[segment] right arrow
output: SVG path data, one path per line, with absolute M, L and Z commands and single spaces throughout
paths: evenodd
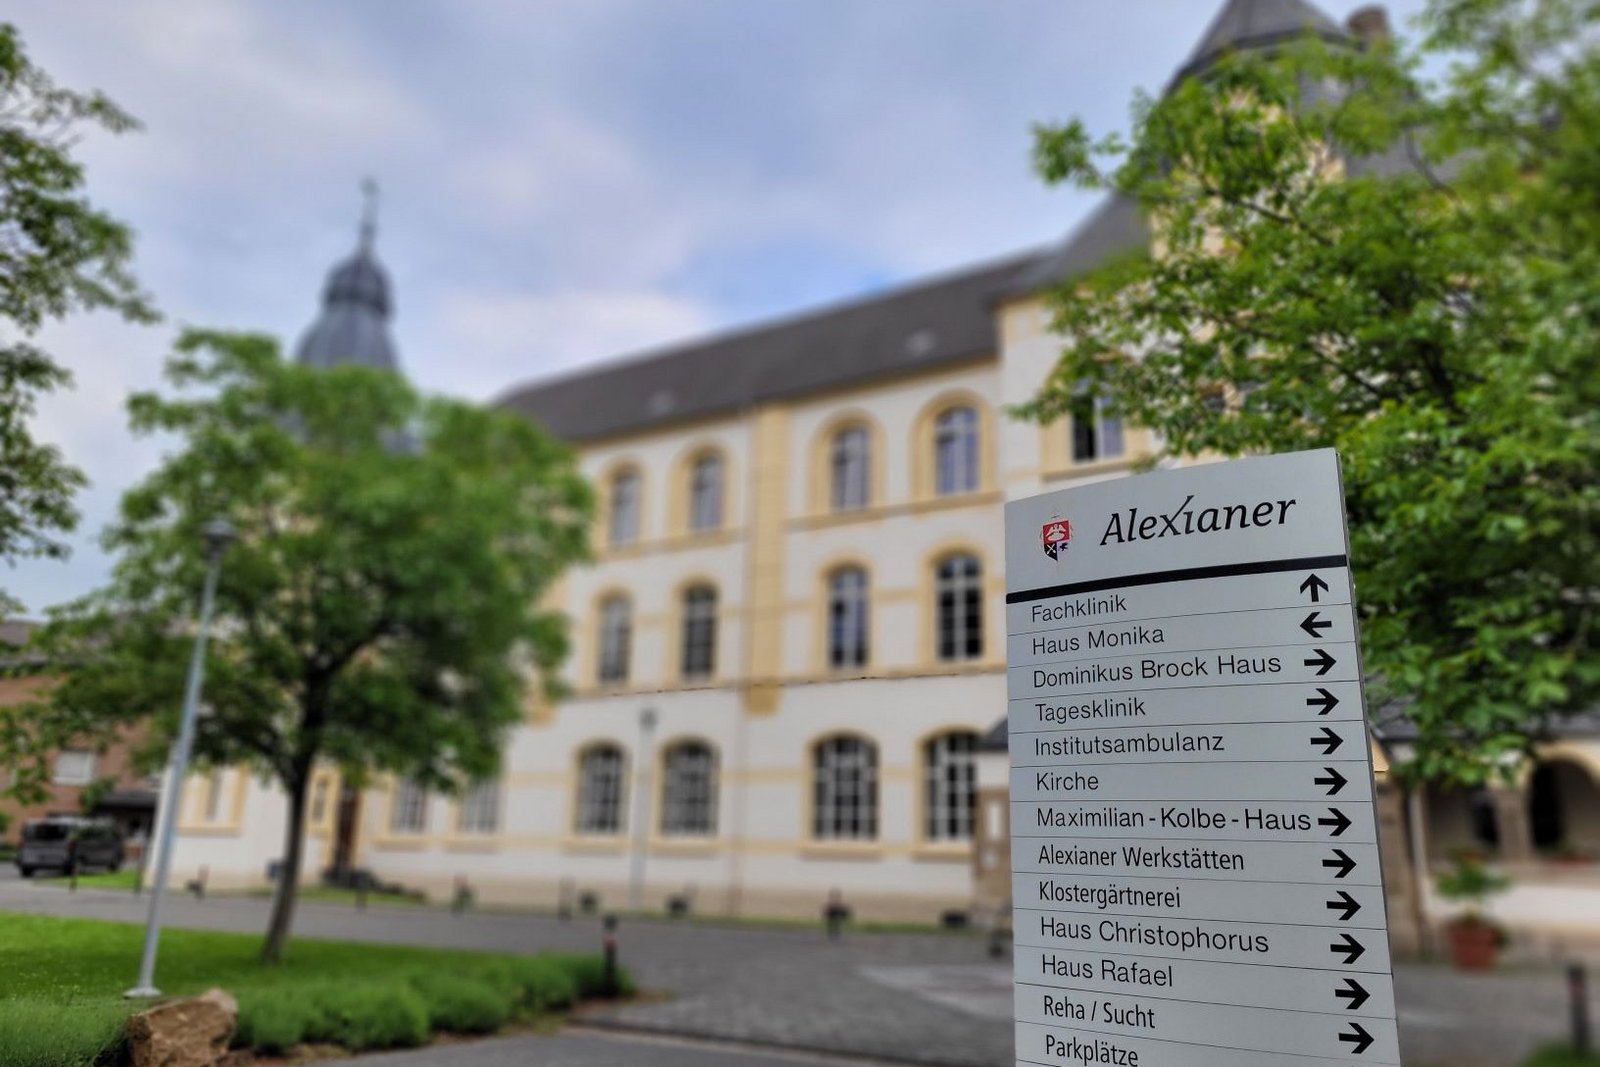
M 1364 946 L 1347 933 L 1341 933 L 1342 944 L 1335 942 L 1329 946 L 1331 952 L 1337 955 L 1342 953 L 1346 956 L 1341 962 L 1347 965 L 1352 964 L 1362 956 L 1365 951 Z
M 1352 1032 L 1341 1032 L 1337 1038 L 1342 1042 L 1354 1043 L 1353 1054 L 1361 1054 L 1373 1043 L 1374 1039 L 1359 1023 L 1353 1022 L 1349 1024 Z
M 1303 593 L 1308 593 L 1312 602 L 1319 602 L 1319 591 L 1329 591 L 1329 585 L 1313 572 L 1302 582 L 1298 590 Z
M 1305 699 L 1307 706 L 1320 707 L 1319 716 L 1327 715 L 1339 702 L 1337 697 L 1322 687 L 1318 687 L 1316 691 L 1319 696 Z
M 1314 638 L 1320 638 L 1325 630 L 1331 629 L 1334 624 L 1331 620 L 1321 619 L 1318 612 L 1313 611 L 1300 623 L 1300 628 L 1310 636 Z
M 1338 837 L 1353 823 L 1338 809 L 1330 806 L 1328 810 L 1331 817 L 1322 817 L 1317 820 L 1319 825 L 1332 827 L 1329 836 Z
M 1318 648 L 1313 650 L 1317 655 L 1313 658 L 1309 658 L 1303 661 L 1304 665 L 1310 667 L 1318 667 L 1317 673 L 1319 677 L 1324 675 L 1335 665 L 1336 661 L 1332 656 L 1323 649 Z
M 1347 922 L 1360 910 L 1361 906 L 1357 900 L 1348 893 L 1342 889 L 1336 891 L 1338 899 L 1330 899 L 1324 903 L 1328 909 L 1340 912 L 1339 919 L 1343 922 Z
M 1332 858 L 1323 859 L 1320 865 L 1337 870 L 1334 878 L 1343 879 L 1357 866 L 1356 862 L 1346 853 L 1342 849 L 1334 848 Z
M 1344 1010 L 1358 1010 L 1369 998 L 1370 994 L 1354 978 L 1344 978 L 1344 988 L 1335 990 L 1334 994 L 1336 998 L 1348 1000 Z
M 1322 725 L 1320 735 L 1313 735 L 1310 739 L 1311 744 L 1316 747 L 1321 747 L 1322 753 L 1326 756 L 1330 755 L 1342 745 L 1343 741 L 1341 735 Z
M 1336 769 L 1329 767 L 1323 767 L 1326 774 L 1313 779 L 1314 784 L 1327 786 L 1327 795 L 1337 795 L 1348 781 Z

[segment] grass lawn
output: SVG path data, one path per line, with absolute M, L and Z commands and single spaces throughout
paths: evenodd
M 284 964 L 268 968 L 256 962 L 261 936 L 173 929 L 163 931 L 156 982 L 167 995 L 190 994 L 218 985 L 239 997 L 244 1038 L 265 1050 L 331 1034 L 336 1042 L 360 1048 L 419 1043 L 416 1016 L 421 1013 L 423 1040 L 431 1030 L 493 1031 L 511 1015 L 565 1006 L 573 997 L 597 993 L 598 961 L 595 957 L 532 957 L 300 939 L 292 941 Z M 135 982 L 143 932 L 139 925 L 0 912 L 0 1063 L 7 1067 L 86 1067 L 118 1040 L 121 1019 L 139 1007 L 122 1000 L 121 993 Z M 389 1015 L 389 1029 L 368 1041 L 347 1038 L 351 1019 L 315 1019 L 303 1035 L 301 1014 L 330 1011 L 327 1004 L 360 993 L 384 1000 L 376 1007 Z M 345 1014 L 359 1014 L 367 1008 L 358 1004 Z M 455 1026 L 453 1011 L 468 1021 Z
M 125 867 L 121 870 L 79 875 L 77 881 L 80 887 L 90 888 L 132 890 L 138 877 L 138 870 L 133 867 Z M 53 872 L 48 876 L 42 873 L 36 874 L 35 878 L 39 883 L 55 887 L 67 888 L 71 880 L 64 875 L 58 875 Z

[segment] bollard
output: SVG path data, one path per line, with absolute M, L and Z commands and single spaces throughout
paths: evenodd
M 617 940 L 616 936 L 617 918 L 614 914 L 609 914 L 604 917 L 602 995 L 611 998 L 618 996 L 619 988 L 617 972 Z
M 452 904 L 452 913 L 459 916 L 465 912 L 471 905 L 473 898 L 473 891 L 465 875 L 457 876 L 455 883 L 455 892 Z
M 850 910 L 842 901 L 842 892 L 837 888 L 833 888 L 830 892 L 827 904 L 824 909 L 824 917 L 828 936 L 830 940 L 838 940 L 840 936 L 844 922 L 849 918 Z
M 1574 1054 L 1581 1058 L 1591 1054 L 1592 1044 L 1586 972 L 1583 964 L 1573 963 L 1567 967 L 1567 979 L 1570 1007 L 1571 1043 Z
M 187 887 L 197 901 L 204 899 L 209 872 L 209 865 L 203 865 L 199 868 L 198 877 L 189 883 Z

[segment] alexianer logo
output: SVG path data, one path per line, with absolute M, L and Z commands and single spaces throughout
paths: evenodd
M 1070 522 L 1063 519 L 1055 519 L 1041 526 L 1041 540 L 1045 554 L 1054 560 L 1058 560 L 1061 554 L 1068 548 L 1071 534 Z

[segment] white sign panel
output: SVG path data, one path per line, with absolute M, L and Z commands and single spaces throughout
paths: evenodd
M 1058 491 L 1006 505 L 1007 629 L 1018 1064 L 1149 1067 L 1399 1064 L 1393 990 L 1341 485 L 1336 453 L 1322 450 L 1163 471 Z

